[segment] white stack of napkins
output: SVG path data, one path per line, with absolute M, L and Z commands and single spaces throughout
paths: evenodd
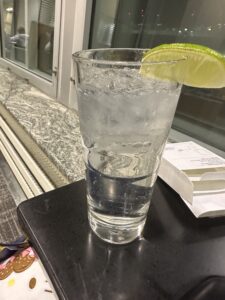
M 197 218 L 202 217 L 212 217 L 225 216 L 225 159 L 195 143 L 190 141 L 191 142 L 173 143 L 167 144 L 164 151 L 162 160 L 159 171 L 159 176 L 180 195 L 181 199 L 185 202 L 188 207 Z

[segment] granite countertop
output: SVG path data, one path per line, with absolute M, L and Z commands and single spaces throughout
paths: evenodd
M 66 176 L 70 182 L 78 181 L 84 177 L 84 165 L 82 157 L 82 148 L 81 143 L 78 117 L 75 111 L 66 107 L 47 96 L 34 87 L 25 80 L 6 69 L 0 66 L 0 101 L 10 112 L 14 116 L 24 129 L 36 142 L 47 155 L 49 159 L 53 162 L 60 172 Z

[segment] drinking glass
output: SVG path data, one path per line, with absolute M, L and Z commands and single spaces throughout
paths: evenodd
M 78 98 L 78 109 L 86 169 L 88 213 L 89 222 L 92 229 L 100 238 L 111 243 L 122 244 L 130 242 L 140 236 L 145 223 L 162 154 L 171 126 L 181 89 L 181 85 L 176 82 L 148 77 L 140 72 L 141 62 L 145 49 L 96 49 L 77 52 L 73 55 L 75 70 L 76 89 Z M 154 69 L 158 63 L 148 63 L 148 70 Z M 169 67 L 170 62 L 164 62 Z

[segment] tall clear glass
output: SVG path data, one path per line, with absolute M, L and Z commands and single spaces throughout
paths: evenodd
M 169 132 L 174 115 L 180 93 L 181 87 L 178 83 L 147 78 L 140 73 L 141 61 L 144 53 L 144 49 L 99 49 L 97 50 L 86 50 L 78 52 L 73 55 L 75 68 L 80 126 L 84 149 L 84 158 L 86 166 L 87 197 L 89 222 L 92 229 L 99 237 L 108 242 L 119 244 L 128 243 L 140 236 L 146 220 L 154 184 L 156 180 L 162 154 Z M 153 68 L 157 63 L 152 63 Z

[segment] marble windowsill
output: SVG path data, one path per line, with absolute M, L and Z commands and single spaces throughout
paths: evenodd
M 25 80 L 0 66 L 0 101 L 22 126 L 27 133 L 31 136 L 59 170 L 63 174 L 68 178 L 69 182 L 78 181 L 84 177 L 84 166 L 82 158 L 82 148 L 81 144 L 78 117 L 76 112 L 66 107 L 47 96 L 31 85 Z

